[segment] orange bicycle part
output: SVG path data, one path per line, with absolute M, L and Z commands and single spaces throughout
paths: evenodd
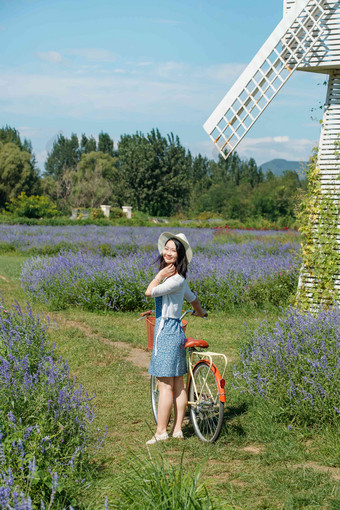
M 225 381 L 222 377 L 217 367 L 212 363 L 208 360 L 203 358 L 197 362 L 193 368 L 193 372 L 194 371 L 197 365 L 201 363 L 205 363 L 206 365 L 210 367 L 215 377 L 219 390 L 219 401 L 225 403 L 226 401 L 226 397 L 224 387 L 225 389 Z M 188 373 L 188 388 L 190 385 L 190 380 L 191 378 L 190 373 Z

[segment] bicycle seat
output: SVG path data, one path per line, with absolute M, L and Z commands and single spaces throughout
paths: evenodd
M 207 348 L 209 347 L 209 345 L 206 341 L 192 338 L 187 338 L 187 339 L 186 343 L 184 347 L 187 348 L 192 348 L 196 347 Z

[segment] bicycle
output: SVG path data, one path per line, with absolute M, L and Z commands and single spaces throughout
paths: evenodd
M 224 404 L 226 400 L 225 391 L 225 381 L 224 377 L 227 365 L 227 358 L 224 354 L 212 352 L 202 352 L 210 346 L 205 340 L 201 340 L 188 337 L 185 346 L 187 353 L 188 371 L 186 383 L 186 390 L 190 417 L 193 427 L 195 433 L 200 440 L 206 442 L 215 442 L 219 437 L 223 423 L 224 415 Z M 151 400 L 153 415 L 157 426 L 158 394 L 158 386 L 156 376 L 151 376 L 150 386 L 151 390 Z M 224 366 L 221 374 L 217 367 L 212 360 L 217 357 L 223 358 Z M 144 312 L 138 320 L 145 318 L 151 318 L 153 311 L 149 310 L 148 312 Z M 148 340 L 148 348 L 152 347 L 150 341 L 150 337 L 152 330 L 149 323 Z M 193 310 L 186 310 L 181 317 L 181 321 L 189 313 L 195 315 Z

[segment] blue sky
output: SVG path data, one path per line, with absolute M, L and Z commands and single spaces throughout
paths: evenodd
M 21 135 L 31 139 L 41 170 L 47 154 L 59 132 L 69 137 L 72 132 L 97 136 L 100 131 L 108 132 L 117 144 L 122 133 L 146 132 L 158 127 L 163 135 L 173 132 L 194 155 L 200 153 L 210 158 L 216 158 L 215 148 L 201 126 L 282 18 L 283 0 L 244 0 L 236 2 L 229 0 L 37 0 L 0 0 L 0 99 L 1 125 L 8 124 L 19 129 Z M 254 157 L 258 164 L 276 158 L 307 160 L 319 137 L 321 110 L 326 94 L 324 75 L 295 72 L 237 149 L 242 158 Z

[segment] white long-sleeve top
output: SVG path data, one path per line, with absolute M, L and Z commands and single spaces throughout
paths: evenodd
M 190 303 L 196 299 L 195 294 L 190 289 L 184 277 L 176 273 L 175 275 L 165 280 L 165 282 L 152 289 L 151 296 L 154 297 L 162 296 L 162 318 L 174 318 L 179 319 L 181 315 L 184 298 Z

